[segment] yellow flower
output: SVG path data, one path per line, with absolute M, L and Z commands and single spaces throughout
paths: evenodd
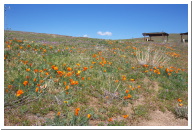
M 130 79 L 130 81 L 135 81 L 135 79 Z
M 87 118 L 90 118 L 92 116 L 89 114 L 87 114 Z
M 181 107 L 184 105 L 181 103 L 178 105 Z
M 126 80 L 126 76 L 122 76 L 122 80 Z
M 81 72 L 79 69 L 78 72 L 77 71 L 76 76 L 79 76 Z
M 68 103 L 68 101 L 64 101 L 64 103 Z
M 130 85 L 127 87 L 132 88 L 132 86 Z

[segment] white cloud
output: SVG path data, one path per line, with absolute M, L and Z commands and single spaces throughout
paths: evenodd
M 111 36 L 113 34 L 110 32 L 104 32 L 98 31 L 97 34 L 100 35 L 104 35 Z
M 88 35 L 86 34 L 84 35 L 82 36 L 84 37 L 88 37 Z

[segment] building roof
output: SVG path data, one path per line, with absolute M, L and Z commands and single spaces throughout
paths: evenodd
M 188 32 L 184 33 L 180 33 L 180 35 L 188 35 Z
M 151 33 L 142 33 L 144 37 L 145 36 L 169 36 L 169 34 L 164 32 L 153 32 Z

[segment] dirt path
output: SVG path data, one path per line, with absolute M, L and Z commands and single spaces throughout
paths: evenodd
M 188 126 L 188 120 L 184 119 L 180 119 L 179 117 L 179 119 L 175 118 L 174 114 L 172 114 L 172 113 L 168 111 L 164 112 L 164 113 L 158 110 L 154 111 L 149 114 L 149 118 L 150 118 L 149 120 L 145 120 L 139 123 L 138 122 L 138 126 Z

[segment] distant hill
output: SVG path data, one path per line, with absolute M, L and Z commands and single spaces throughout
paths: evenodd
M 21 39 L 26 40 L 40 42 L 47 42 L 64 43 L 62 42 L 68 43 L 72 42 L 79 43 L 85 43 L 100 42 L 107 41 L 104 39 L 89 38 L 85 37 L 75 37 L 63 35 L 54 34 L 38 33 L 32 32 L 14 31 L 5 31 L 5 34 L 6 38 L 12 38 L 16 37 L 17 39 Z M 180 43 L 181 41 L 181 37 L 179 33 L 171 33 L 173 34 L 169 34 L 168 41 L 170 43 Z M 144 37 L 140 37 L 142 38 L 125 39 L 121 39 L 117 40 L 114 41 L 119 41 L 123 42 L 123 41 L 140 42 L 147 42 L 145 41 L 144 41 Z M 156 36 L 152 37 L 153 42 L 163 42 L 163 38 L 160 36 Z M 186 34 L 183 38 L 188 39 Z M 145 38 L 147 38 L 146 36 Z
M 71 42 L 76 43 L 88 43 L 90 44 L 95 42 L 99 43 L 106 40 L 102 39 L 91 38 L 83 37 L 75 37 L 63 35 L 54 34 L 40 33 L 32 32 L 16 31 L 4 31 L 5 35 L 6 40 L 7 39 L 11 39 L 16 38 L 20 40 L 27 40 L 37 42 L 53 43 L 57 44 L 62 43 L 68 43 L 70 44 Z

